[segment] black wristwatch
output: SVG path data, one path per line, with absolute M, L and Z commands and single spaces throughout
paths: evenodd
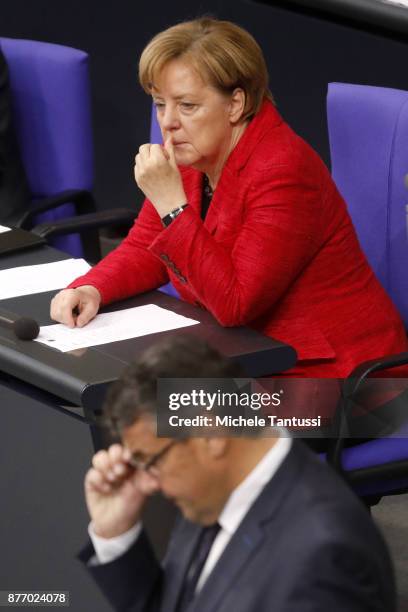
M 164 227 L 168 227 L 175 218 L 182 213 L 184 209 L 188 206 L 188 204 L 184 204 L 184 205 L 178 207 L 173 210 L 162 218 L 161 220 Z

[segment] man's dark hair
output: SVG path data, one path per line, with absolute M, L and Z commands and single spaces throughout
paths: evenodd
M 177 335 L 155 344 L 151 346 L 126 368 L 120 377 L 110 388 L 105 401 L 103 413 L 103 422 L 114 434 L 120 434 L 124 428 L 129 427 L 143 415 L 156 415 L 157 401 L 157 378 L 205 378 L 209 379 L 243 377 L 243 371 L 238 363 L 228 360 L 206 342 L 195 336 Z

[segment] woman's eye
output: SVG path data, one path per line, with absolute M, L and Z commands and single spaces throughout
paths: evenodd
M 182 102 L 181 105 L 182 109 L 185 110 L 192 110 L 196 105 L 192 103 Z
M 160 110 L 164 109 L 164 103 L 154 101 L 153 103 L 156 109 Z

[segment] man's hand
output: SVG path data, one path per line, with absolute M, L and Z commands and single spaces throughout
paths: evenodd
M 158 483 L 154 477 L 142 471 L 136 470 L 128 464 L 130 457 L 130 452 L 119 444 L 114 444 L 107 450 L 98 451 L 94 456 L 92 463 L 93 467 L 87 472 L 85 479 L 85 493 L 88 510 L 92 521 L 95 534 L 104 538 L 111 538 L 120 535 L 128 530 L 140 520 L 142 510 L 147 497 L 158 490 Z
M 176 163 L 173 145 L 169 137 L 165 143 L 164 147 L 157 144 L 148 144 L 142 145 L 139 149 L 139 153 L 136 155 L 134 173 L 136 182 L 146 197 L 152 202 L 161 218 L 179 206 L 187 203 L 187 200 L 179 170 Z
M 81 327 L 85 326 L 89 321 L 95 317 L 99 309 L 101 298 L 99 291 L 94 287 L 90 285 L 85 285 L 74 289 L 65 289 L 59 292 L 51 301 L 50 314 L 51 318 L 72 328 L 76 326 Z

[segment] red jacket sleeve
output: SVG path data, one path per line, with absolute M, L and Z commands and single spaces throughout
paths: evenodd
M 204 226 L 197 213 L 189 207 L 163 232 L 157 236 L 150 248 L 151 252 L 168 261 L 185 277 L 187 289 L 225 326 L 245 325 L 271 308 L 282 296 L 315 254 L 324 238 L 322 227 L 322 191 L 316 187 L 316 171 L 311 179 L 306 172 L 300 183 L 300 168 L 281 166 L 273 168 L 264 168 L 252 174 L 244 195 L 237 190 L 237 199 L 242 198 L 242 203 L 231 200 L 230 217 L 219 218 L 214 235 Z M 218 193 L 224 208 L 226 197 L 232 198 L 230 193 Z M 230 192 L 239 183 L 231 178 L 228 183 Z M 234 206 L 242 212 L 240 221 L 235 215 Z
M 91 285 L 97 288 L 101 295 L 103 304 L 118 300 L 159 287 L 168 281 L 168 275 L 165 265 L 152 253 L 147 249 L 163 229 L 159 216 L 150 202 L 146 200 L 137 219 L 128 235 L 119 246 L 94 267 L 86 274 L 76 279 L 69 287 L 73 288 L 83 285 Z

